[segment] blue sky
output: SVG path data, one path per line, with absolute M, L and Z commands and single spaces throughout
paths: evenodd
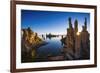
M 31 28 L 33 31 L 38 33 L 39 34 L 53 33 L 54 34 L 65 34 L 67 33 L 66 29 L 69 27 L 68 24 L 68 18 L 71 17 L 73 26 L 74 26 L 74 22 L 76 18 L 78 21 L 78 27 L 80 32 L 82 29 L 83 24 L 84 26 L 85 16 L 87 19 L 87 28 L 89 32 L 90 22 L 90 14 L 88 13 L 71 12 L 65 12 L 51 11 L 43 11 L 29 10 L 21 10 L 21 28 L 24 28 L 31 27 Z

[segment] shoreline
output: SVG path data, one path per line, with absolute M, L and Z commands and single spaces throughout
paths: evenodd
M 38 44 L 34 45 L 33 46 L 32 48 L 35 48 L 35 50 L 42 46 L 47 45 L 45 44 L 49 44 L 48 43 L 44 41 Z

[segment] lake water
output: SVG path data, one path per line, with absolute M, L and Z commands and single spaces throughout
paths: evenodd
M 63 45 L 61 41 L 60 42 L 61 38 L 60 36 L 58 37 L 47 38 L 43 41 L 47 42 L 47 44 L 42 46 L 37 49 L 37 53 L 39 57 L 43 58 L 44 56 L 44 58 L 48 56 L 56 56 L 61 55 L 61 52 L 63 48 Z

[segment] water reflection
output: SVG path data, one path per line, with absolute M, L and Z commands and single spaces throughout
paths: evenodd
M 64 44 L 62 40 L 63 40 L 65 36 L 63 35 L 42 35 L 40 36 L 43 40 L 44 38 L 44 41 L 48 43 L 48 44 L 42 46 L 38 48 L 37 49 L 38 58 L 43 58 L 40 60 L 47 59 L 49 57 L 58 56 L 62 55 L 62 51 L 63 47 Z
M 61 37 L 46 37 L 45 41 L 49 44 L 47 44 L 38 48 L 37 51 L 39 57 L 42 58 L 50 56 L 56 56 L 61 54 L 61 49 L 63 48 L 62 44 L 60 40 Z
M 60 40 L 63 40 L 65 37 L 65 35 L 50 35 L 52 34 L 46 35 L 48 34 L 44 35 L 42 35 L 44 34 L 40 35 L 40 39 L 41 37 L 44 41 L 45 40 L 49 39 L 50 40 L 55 38 Z M 60 42 L 64 43 L 62 41 Z
M 44 41 L 49 40 L 55 39 L 55 38 L 59 40 L 60 40 L 62 46 L 64 46 L 65 42 L 64 43 L 65 37 L 65 35 L 50 35 L 52 34 L 46 35 L 48 34 L 44 35 L 42 33 L 41 37 Z

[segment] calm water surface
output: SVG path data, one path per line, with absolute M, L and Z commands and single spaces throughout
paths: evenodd
M 47 44 L 42 46 L 37 49 L 37 52 L 40 58 L 41 57 L 54 56 L 60 55 L 61 53 L 61 51 L 63 47 L 61 40 L 60 42 L 61 37 L 60 36 L 58 37 L 54 37 L 45 39 L 45 42 L 47 42 Z

